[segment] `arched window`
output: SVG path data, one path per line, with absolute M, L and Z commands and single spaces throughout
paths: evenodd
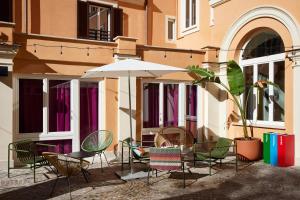
M 283 125 L 284 121 L 284 104 L 285 82 L 285 63 L 284 44 L 280 36 L 276 32 L 269 30 L 271 31 L 260 32 L 250 39 L 246 44 L 241 58 L 240 65 L 242 66 L 245 77 L 246 91 L 243 101 L 247 103 L 246 111 L 247 119 L 251 120 L 256 123 L 276 125 Z M 259 80 L 268 80 L 276 84 L 279 87 L 269 86 L 265 90 L 251 89 L 250 86 Z M 249 93 L 248 102 L 247 99 L 247 94 Z
M 242 55 L 242 59 L 244 60 L 249 59 L 266 56 L 282 53 L 284 52 L 284 46 L 283 42 L 281 38 L 277 33 L 273 32 L 264 32 L 257 35 L 252 39 L 248 42 Z

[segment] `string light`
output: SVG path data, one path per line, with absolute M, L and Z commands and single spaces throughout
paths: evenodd
M 91 55 L 90 54 L 89 50 L 92 49 L 96 50 L 99 49 L 104 49 L 111 50 L 114 52 L 115 49 L 122 50 L 132 50 L 134 49 L 124 48 L 120 49 L 113 47 L 81 47 L 77 46 L 59 45 L 48 45 L 33 43 L 35 44 L 29 44 L 23 43 L 26 47 L 33 46 L 34 48 L 34 53 L 38 52 L 37 51 L 37 47 L 54 48 L 60 48 L 60 53 L 62 56 L 63 52 L 63 48 L 76 49 L 82 50 L 86 50 L 87 52 L 87 56 Z M 233 51 L 248 51 L 256 49 L 256 48 L 238 48 L 234 49 L 214 49 L 194 50 L 184 50 L 186 51 L 190 51 L 190 58 L 192 58 L 194 52 L 206 52 L 215 51 L 216 53 L 216 58 L 218 58 L 218 54 L 222 51 L 228 51 L 226 52 Z M 290 52 L 293 54 L 295 54 L 295 52 L 300 51 L 300 45 L 296 45 L 298 46 L 288 46 L 284 47 L 285 51 L 283 52 Z M 22 43 L 14 43 L 10 41 L 7 41 L 6 44 L 8 43 L 12 43 L 12 44 L 21 46 L 22 48 Z M 164 58 L 168 57 L 167 56 L 167 52 L 166 50 L 162 50 L 164 51 Z M 135 49 L 145 49 L 142 47 L 138 47 Z

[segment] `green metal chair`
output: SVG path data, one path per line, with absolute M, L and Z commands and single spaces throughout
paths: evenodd
M 8 145 L 8 178 L 10 178 L 10 170 L 15 168 L 10 166 L 10 159 L 11 151 L 15 153 L 16 157 L 21 163 L 22 164 L 29 166 L 30 169 L 33 169 L 34 178 L 34 182 L 36 182 L 36 173 L 35 173 L 37 168 L 48 165 L 48 163 L 46 159 L 41 155 L 39 155 L 37 150 L 37 146 L 42 146 L 55 147 L 55 145 L 46 144 L 40 143 L 35 142 L 31 140 L 23 140 L 21 141 L 13 142 Z
M 211 170 L 214 165 L 218 163 L 217 162 L 219 159 L 219 164 L 222 165 L 222 160 L 226 158 L 229 154 L 230 148 L 234 148 L 236 170 L 237 172 L 237 156 L 235 152 L 236 152 L 236 146 L 231 139 L 225 138 L 220 137 L 217 141 L 218 142 L 208 142 L 198 143 L 194 145 L 194 167 L 197 161 L 207 162 L 209 165 L 209 173 L 211 176 Z M 204 143 L 208 149 L 208 151 L 203 151 L 203 147 Z M 215 144 L 216 145 L 211 145 L 211 144 Z M 201 150 L 199 149 L 202 148 Z
M 150 148 L 141 146 L 140 142 L 132 140 L 132 143 L 130 138 L 123 139 L 125 140 L 120 141 L 122 145 L 121 150 L 121 167 L 123 171 L 124 164 L 128 164 L 131 165 L 131 163 L 136 161 L 142 163 L 146 164 L 149 163 L 150 158 L 149 157 L 149 149 Z M 128 163 L 125 163 L 124 160 L 124 148 L 128 148 Z M 143 154 L 140 150 L 140 148 L 144 149 L 145 151 Z M 132 159 L 131 157 L 132 154 Z
M 81 145 L 82 150 L 87 152 L 94 153 L 95 153 L 92 163 L 94 162 L 94 159 L 97 154 L 99 155 L 101 164 L 101 170 L 102 168 L 102 153 L 109 167 L 110 166 L 106 156 L 104 152 L 112 143 L 113 139 L 113 135 L 112 132 L 105 130 L 98 130 L 88 135 L 83 141 Z

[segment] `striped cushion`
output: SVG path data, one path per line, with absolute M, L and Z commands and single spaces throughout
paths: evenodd
M 150 168 L 154 169 L 163 170 L 180 170 L 181 168 L 181 153 L 180 148 L 150 148 Z

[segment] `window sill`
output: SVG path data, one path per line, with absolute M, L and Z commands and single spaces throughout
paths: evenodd
M 248 124 L 247 127 L 260 128 L 273 129 L 286 130 L 286 127 L 283 125 L 273 125 L 269 124 L 257 123 L 251 123 L 253 124 Z M 233 126 L 242 126 L 244 125 L 240 122 L 235 122 L 237 123 L 232 123 Z
M 181 29 L 181 36 L 185 36 L 199 31 L 200 29 L 199 30 L 199 25 L 193 25 L 193 26 L 186 28 L 185 27 L 182 31 Z

